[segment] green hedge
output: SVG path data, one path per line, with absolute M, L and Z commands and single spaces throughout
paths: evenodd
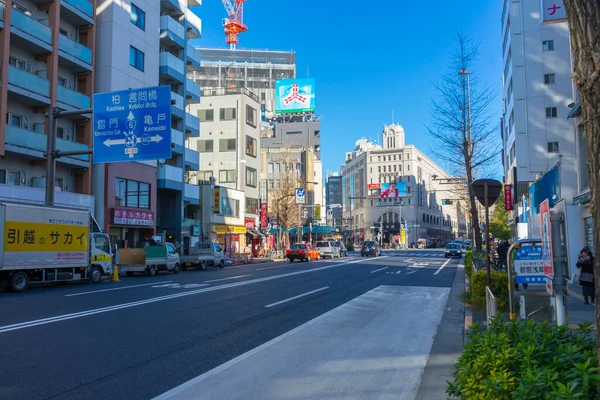
M 465 274 L 470 278 L 472 274 L 473 270 L 472 265 L 473 267 L 473 253 L 471 249 L 467 249 L 465 253 L 464 260 Z
M 454 369 L 452 382 L 448 382 L 447 394 L 453 399 L 476 400 L 496 399 L 500 400 L 553 399 L 600 399 L 600 375 L 598 374 L 595 336 L 589 323 L 583 324 L 576 332 L 564 327 L 551 327 L 545 322 L 540 324 L 532 320 L 507 322 L 496 317 L 488 330 L 475 324 L 468 333 L 469 339 Z
M 351 243 L 350 243 L 346 245 L 347 251 L 354 251 L 354 245 Z
M 470 298 L 473 309 L 477 311 L 486 311 L 486 296 L 487 274 L 485 270 L 480 270 L 476 272 L 473 272 L 470 278 L 470 286 L 471 294 Z M 491 290 L 497 300 L 497 312 L 509 312 L 508 299 L 509 295 L 508 286 L 508 276 L 506 273 L 497 271 L 492 271 L 491 276 Z

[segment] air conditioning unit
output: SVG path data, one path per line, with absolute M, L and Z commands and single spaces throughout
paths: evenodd
M 30 121 L 28 117 L 23 117 L 22 128 L 25 129 L 29 129 L 30 123 Z

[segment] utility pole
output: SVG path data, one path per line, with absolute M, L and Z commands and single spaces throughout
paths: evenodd
M 564 275 L 564 269 L 566 257 L 561 241 L 561 232 L 562 224 L 564 224 L 564 216 L 562 212 L 555 211 L 550 214 L 551 228 L 551 244 L 554 269 L 554 292 L 556 307 L 556 311 L 557 325 L 567 325 L 567 312 L 566 305 L 567 301 L 566 292 L 566 281 Z

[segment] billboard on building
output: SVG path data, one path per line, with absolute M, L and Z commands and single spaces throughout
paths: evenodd
M 542 23 L 555 23 L 566 22 L 566 11 L 564 5 L 563 0 L 541 0 L 541 9 Z
M 309 113 L 315 111 L 315 83 L 314 79 L 288 79 L 276 81 L 275 86 L 275 110 L 277 114 L 296 113 Z
M 380 198 L 384 198 L 407 197 L 407 191 L 406 182 L 392 182 L 390 183 L 381 183 L 380 188 L 381 189 L 380 194 Z

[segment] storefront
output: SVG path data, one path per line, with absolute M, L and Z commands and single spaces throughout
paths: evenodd
M 146 236 L 153 236 L 155 233 L 155 216 L 154 212 L 148 210 L 117 208 L 112 208 L 109 231 L 112 243 L 117 244 L 117 248 L 129 248 L 136 247 L 140 242 L 144 241 Z
M 215 225 L 213 230 L 217 237 L 217 241 L 222 248 L 224 249 L 226 256 L 230 256 L 234 254 L 238 254 L 242 253 L 246 245 L 246 234 L 247 230 L 245 226 L 223 225 Z
M 256 229 L 256 220 L 253 218 L 245 218 L 246 234 L 246 240 L 249 245 L 251 245 L 251 252 L 253 257 L 259 257 L 263 251 L 265 244 L 266 236 Z

